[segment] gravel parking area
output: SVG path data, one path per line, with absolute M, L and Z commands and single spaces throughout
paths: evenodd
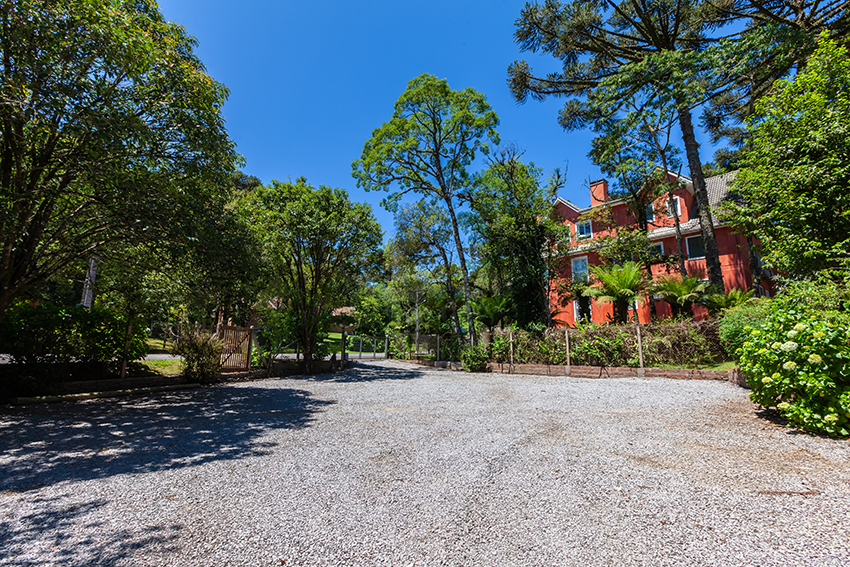
M 744 390 L 725 382 L 656 379 L 586 379 L 458 373 L 380 361 L 359 364 L 347 372 L 308 379 L 286 379 L 225 385 L 153 396 L 0 409 L 0 565 L 198 565 L 221 566 L 370 565 L 557 566 L 580 565 L 845 566 L 850 564 L 850 442 L 798 434 L 759 416 Z

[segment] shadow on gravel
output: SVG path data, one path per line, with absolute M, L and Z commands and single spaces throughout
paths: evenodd
M 384 365 L 387 363 L 376 362 L 372 363 L 352 361 L 347 371 L 330 374 L 315 375 L 308 379 L 316 381 L 347 383 L 367 382 L 383 380 L 411 380 L 423 376 L 424 372 L 423 367 L 400 368 Z
M 107 503 L 103 499 L 70 506 L 58 505 L 53 498 L 39 498 L 27 502 L 33 511 L 14 520 L 0 519 L 0 554 L 14 565 L 24 566 L 52 564 L 67 567 L 83 567 L 93 565 L 111 565 L 139 554 L 147 547 L 155 546 L 160 553 L 174 553 L 178 551 L 177 542 L 182 525 L 158 526 L 135 526 L 117 530 L 105 527 L 96 530 L 97 539 L 87 536 L 80 538 L 75 537 L 75 527 L 81 522 L 88 522 L 87 527 L 98 528 L 98 523 L 85 519 L 88 514 L 95 512 Z
M 314 414 L 332 403 L 311 398 L 308 391 L 253 387 L 222 386 L 200 390 L 177 392 L 155 397 L 137 397 L 20 407 L 0 408 L 0 491 L 25 491 L 60 482 L 103 478 L 118 474 L 139 473 L 178 468 L 209 462 L 244 458 L 248 456 L 268 454 L 269 446 L 258 439 L 268 429 L 302 429 L 312 423 Z

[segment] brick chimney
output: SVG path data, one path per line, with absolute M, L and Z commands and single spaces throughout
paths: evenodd
M 605 203 L 609 200 L 609 186 L 606 179 L 601 179 L 599 180 L 590 182 L 591 207 Z

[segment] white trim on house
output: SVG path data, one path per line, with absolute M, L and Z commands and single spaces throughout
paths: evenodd
M 593 235 L 592 220 L 588 219 L 589 220 L 580 221 L 576 223 L 576 237 L 577 241 L 593 239 Z M 582 226 L 587 226 L 589 233 L 583 233 Z

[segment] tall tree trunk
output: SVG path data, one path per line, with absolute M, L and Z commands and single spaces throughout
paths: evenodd
M 456 334 L 459 341 L 462 339 L 462 330 L 460 322 L 456 299 L 456 291 L 452 281 L 451 264 L 443 248 L 438 248 L 440 254 L 446 271 L 446 280 L 445 284 L 449 302 L 449 306 L 453 322 L 455 326 Z
M 701 230 L 709 282 L 721 291 L 725 289 L 719 255 L 710 208 L 705 180 L 699 155 L 699 146 L 695 138 L 690 108 L 682 101 L 677 99 L 679 124 L 682 134 L 695 195 L 698 205 L 699 219 Z
M 476 345 L 475 336 L 475 329 L 473 316 L 471 308 L 471 298 L 468 269 L 466 263 L 463 245 L 460 238 L 458 223 L 451 198 L 445 196 L 444 201 L 446 202 L 452 224 L 453 235 L 459 256 L 459 260 L 462 274 L 464 287 L 465 307 L 468 324 L 469 342 L 470 346 Z

